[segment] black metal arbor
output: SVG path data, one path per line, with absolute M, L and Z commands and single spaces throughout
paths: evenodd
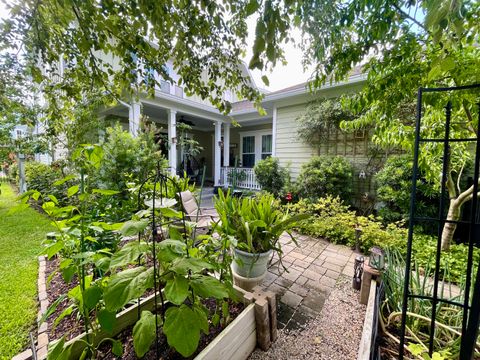
M 420 88 L 418 92 L 412 185 L 405 277 L 400 335 L 399 358 L 403 360 L 406 335 L 407 316 L 409 301 L 429 301 L 431 305 L 431 320 L 429 328 L 429 353 L 431 357 L 434 350 L 434 340 L 436 325 L 436 314 L 438 305 L 442 303 L 462 309 L 463 315 L 461 333 L 460 360 L 469 360 L 473 359 L 480 321 L 480 264 L 474 269 L 473 253 L 474 247 L 480 247 L 480 213 L 478 204 L 480 155 L 480 102 L 478 106 L 479 113 L 476 132 L 475 136 L 468 138 L 456 138 L 451 136 L 452 112 L 452 101 L 447 101 L 445 109 L 445 125 L 443 137 L 439 138 L 421 138 L 422 116 L 422 101 L 425 93 L 448 94 L 458 94 L 463 91 L 473 92 L 480 95 L 480 84 L 466 86 L 439 88 Z M 465 242 L 468 246 L 468 255 L 466 273 L 466 278 L 463 302 L 450 300 L 439 296 L 440 269 L 441 259 L 441 240 L 443 227 L 447 223 L 456 223 L 468 228 L 468 238 Z M 473 195 L 469 204 L 470 208 L 468 219 L 463 218 L 457 221 L 447 220 L 446 212 L 448 199 L 446 185 L 451 144 L 459 142 L 470 143 L 475 157 L 473 181 Z M 443 146 L 443 156 L 441 188 L 441 193 L 437 218 L 427 218 L 416 215 L 416 205 L 417 181 L 419 177 L 419 165 L 420 145 L 426 143 L 437 143 Z M 412 265 L 412 245 L 414 234 L 414 226 L 421 222 L 435 224 L 438 228 L 433 288 L 432 295 L 417 295 L 411 292 L 410 285 Z

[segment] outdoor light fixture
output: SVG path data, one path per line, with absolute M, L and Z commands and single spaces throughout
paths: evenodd
M 224 142 L 222 141 L 224 140 L 222 140 L 218 141 L 218 143 L 219 147 L 223 147 Z
M 363 169 L 361 172 L 360 170 L 359 176 L 358 174 L 359 179 L 366 179 L 366 173 Z
M 362 256 L 358 256 L 355 258 L 354 267 L 354 272 L 352 285 L 353 289 L 358 290 L 360 291 L 363 272 L 364 257 Z
M 385 266 L 385 255 L 384 251 L 380 248 L 376 246 L 375 246 L 370 249 L 369 264 L 369 266 L 377 270 L 383 270 Z
M 360 253 L 360 238 L 362 231 L 359 225 L 357 224 L 355 228 L 355 251 L 359 253 Z
M 178 143 L 177 142 L 177 138 L 176 137 L 172 137 L 171 139 L 171 143 L 174 144 Z

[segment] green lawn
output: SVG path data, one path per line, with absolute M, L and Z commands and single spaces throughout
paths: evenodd
M 25 348 L 29 341 L 28 335 L 36 320 L 38 310 L 37 293 L 38 255 L 41 248 L 41 243 L 46 233 L 52 230 L 49 220 L 31 208 L 9 215 L 8 210 L 15 205 L 16 194 L 9 185 L 4 183 L 1 187 L 0 202 L 0 359 L 8 359 Z

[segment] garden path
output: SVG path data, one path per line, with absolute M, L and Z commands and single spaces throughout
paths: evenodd
M 278 259 L 274 258 L 266 276 L 261 285 L 265 288 L 276 293 L 279 300 L 278 311 L 278 327 L 293 330 L 304 328 L 308 321 L 318 316 L 328 296 L 333 289 L 338 279 L 342 274 L 353 278 L 354 258 L 359 255 L 346 246 L 332 244 L 324 240 L 303 235 L 295 235 L 298 247 L 292 241 L 288 234 L 284 233 L 280 240 L 284 254 L 282 260 L 283 264 L 289 271 L 284 270 Z

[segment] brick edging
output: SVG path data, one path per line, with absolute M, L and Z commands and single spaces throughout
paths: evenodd
M 46 256 L 39 256 L 38 261 L 39 261 L 38 284 L 38 293 L 40 308 L 38 315 L 38 321 L 39 321 L 48 308 L 49 304 L 47 293 L 46 284 Z M 48 332 L 48 324 L 45 320 L 38 328 L 37 353 L 37 359 L 46 359 L 47 355 L 47 349 L 49 341 Z
M 38 296 L 40 307 L 37 318 L 37 322 L 41 319 L 43 315 L 47 310 L 49 306 L 46 285 L 46 256 L 39 256 L 38 259 L 39 264 L 38 271 L 38 278 L 37 282 L 38 290 Z M 48 335 L 48 324 L 46 320 L 38 329 L 36 352 L 36 358 L 39 360 L 43 360 L 47 358 L 49 338 Z M 30 360 L 34 358 L 30 348 L 13 357 L 12 360 Z

